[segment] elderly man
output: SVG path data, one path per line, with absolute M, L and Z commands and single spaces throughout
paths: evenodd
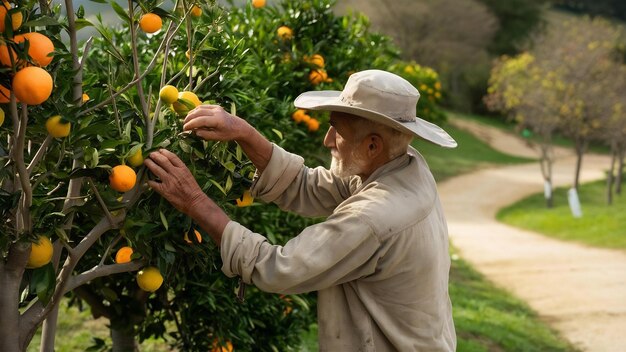
M 220 106 L 203 105 L 190 112 L 184 122 L 184 128 L 207 140 L 235 140 L 258 169 L 251 191 L 254 196 L 304 216 L 327 216 L 325 221 L 305 229 L 283 246 L 271 245 L 265 237 L 232 220 L 203 193 L 182 161 L 166 150 L 152 153 L 145 164 L 161 181 L 148 183 L 183 213 L 187 214 L 212 237 L 220 247 L 224 273 L 230 277 L 240 276 L 244 282 L 269 292 L 286 293 L 318 292 L 319 348 L 323 351 L 454 351 L 456 341 L 448 290 L 449 260 L 447 227 L 434 180 L 424 159 L 408 143 L 416 136 L 441 146 L 453 148 L 457 143 L 442 129 L 417 117 L 415 108 L 420 94 L 410 83 L 398 76 L 384 71 L 369 70 L 352 74 L 342 91 L 315 91 L 302 94 L 293 103 L 299 108 L 330 111 L 330 126 L 323 143 L 332 153 L 331 169 L 306 168 L 301 157 L 287 152 L 267 140 L 244 120 L 226 113 Z

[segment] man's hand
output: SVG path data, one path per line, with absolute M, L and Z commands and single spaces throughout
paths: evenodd
M 190 211 L 202 198 L 206 197 L 188 168 L 176 155 L 165 149 L 150 153 L 149 157 L 143 163 L 160 181 L 148 181 L 148 185 L 171 203 L 175 208 L 184 213 L 190 215 Z
M 188 113 L 183 122 L 183 130 L 188 131 L 192 131 L 198 136 L 206 140 L 224 141 L 241 140 L 246 138 L 252 128 L 245 121 L 238 117 L 230 114 L 224 110 L 221 106 L 215 105 L 200 105 Z
M 211 236 L 218 246 L 220 245 L 222 233 L 230 220 L 223 210 L 212 201 L 207 195 L 203 193 L 197 182 L 185 164 L 173 153 L 164 149 L 150 153 L 149 158 L 144 160 L 144 164 L 154 175 L 158 177 L 160 181 L 148 181 L 148 185 L 172 204 L 175 208 L 191 217 L 199 226 Z
M 259 173 L 262 173 L 268 164 L 272 153 L 272 144 L 254 128 L 244 120 L 227 112 L 221 107 L 217 105 L 200 105 L 191 111 L 184 120 L 183 130 L 188 131 L 193 131 L 198 136 L 206 140 L 227 141 L 235 141 L 240 145 L 244 152 L 253 163 L 257 169 Z

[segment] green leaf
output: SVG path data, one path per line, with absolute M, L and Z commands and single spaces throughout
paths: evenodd
M 166 230 L 168 230 L 169 227 L 168 224 L 167 220 L 163 212 L 161 211 L 158 213 L 160 214 L 160 218 Z
M 46 306 L 53 295 L 56 282 L 55 274 L 54 269 L 52 263 L 48 263 L 48 264 L 42 267 L 33 270 L 33 274 L 30 283 L 30 289 L 32 293 L 36 293 L 40 301 Z
M 236 157 L 237 161 L 241 162 L 242 161 L 243 153 L 241 146 L 238 144 L 236 144 Z
M 214 185 L 225 195 L 227 194 L 227 193 L 224 189 L 219 183 L 212 179 L 208 180 Z
M 276 129 L 272 129 L 272 130 L 279 138 L 281 141 L 283 138 L 283 136 L 282 132 Z
M 174 252 L 175 254 L 176 250 L 173 246 L 168 240 L 164 245 L 164 249 L 170 252 Z
M 131 133 L 132 125 L 132 121 L 129 121 L 126 125 L 122 136 L 124 140 L 129 141 L 131 140 Z
M 233 183 L 230 174 L 227 178 L 225 187 L 225 191 L 228 192 L 229 192 L 232 187 Z
M 84 17 L 85 11 L 83 6 L 81 5 L 80 5 L 76 12 L 76 15 L 77 19 L 83 19 Z
M 144 143 L 138 143 L 138 144 L 132 147 L 127 154 L 127 156 L 131 156 L 133 155 L 144 146 Z
M 87 147 L 84 152 L 84 159 L 86 163 L 86 166 L 93 169 L 94 168 L 98 165 L 99 161 L 99 157 L 98 150 L 95 148 L 91 147 Z
M 75 23 L 77 31 L 87 27 L 94 27 L 93 23 L 83 18 L 78 18 L 80 19 L 76 19 L 76 23 Z
M 128 23 L 130 23 L 130 18 L 126 10 L 124 9 L 118 4 L 114 1 L 111 1 L 109 2 L 111 6 L 117 14 L 119 18 Z
M 69 243 L 70 240 L 67 234 L 63 228 L 57 227 L 59 228 L 54 228 L 54 230 L 57 236 L 63 241 L 67 243 Z
M 110 302 L 114 302 L 118 300 L 118 296 L 116 292 L 110 288 L 105 286 L 105 287 L 100 288 L 100 290 L 105 298 Z
M 232 162 L 230 161 L 222 165 L 229 171 L 232 172 L 236 171 L 235 170 L 235 164 Z
M 46 16 L 42 16 L 38 18 L 27 22 L 22 24 L 23 27 L 32 27 L 47 26 L 45 27 L 52 26 L 60 26 L 61 24 L 55 19 L 51 17 Z

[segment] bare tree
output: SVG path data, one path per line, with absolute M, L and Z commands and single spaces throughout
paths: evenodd
M 401 49 L 405 58 L 433 68 L 440 73 L 443 82 L 452 99 L 460 99 L 464 96 L 463 92 L 471 82 L 479 79 L 473 77 L 484 72 L 484 79 L 486 80 L 490 64 L 490 57 L 487 50 L 498 28 L 498 20 L 490 11 L 487 6 L 475 0 L 398 0 L 371 1 L 346 0 L 337 3 L 337 11 L 342 12 L 352 9 L 365 13 L 371 20 L 373 27 L 392 37 Z
M 611 72 L 614 64 L 613 53 L 620 37 L 620 31 L 617 26 L 601 18 L 580 17 L 564 21 L 554 21 L 544 36 L 535 41 L 535 46 L 532 51 L 538 62 L 549 71 L 555 72 L 563 84 L 564 93 L 560 108 L 561 132 L 573 140 L 577 157 L 577 161 L 573 183 L 573 188 L 578 189 L 583 157 L 591 140 L 601 138 L 601 119 L 609 113 L 612 102 L 609 94 L 612 82 Z

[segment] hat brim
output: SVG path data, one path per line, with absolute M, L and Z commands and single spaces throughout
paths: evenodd
M 294 104 L 297 108 L 309 110 L 318 110 L 344 112 L 362 117 L 382 124 L 409 134 L 411 134 L 442 147 L 449 148 L 453 148 L 457 147 L 457 143 L 448 133 L 438 126 L 421 118 L 417 117 L 415 121 L 401 122 L 378 112 L 349 105 L 341 101 L 340 97 L 341 91 L 330 91 L 311 91 L 303 93 L 295 99 Z

